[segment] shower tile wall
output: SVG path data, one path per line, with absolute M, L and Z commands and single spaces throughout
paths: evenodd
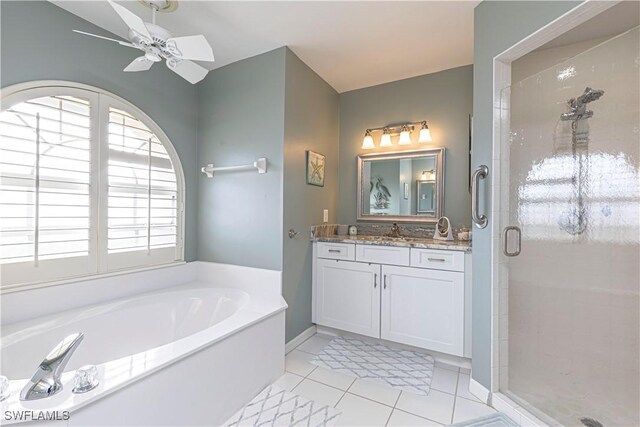
M 525 401 L 564 424 L 576 425 L 582 417 L 594 418 L 606 425 L 639 425 L 640 331 L 639 305 L 640 261 L 640 143 L 639 30 L 636 28 L 511 86 L 510 135 L 503 144 L 502 199 L 509 204 L 510 223 L 522 228 L 522 252 L 519 257 L 501 259 L 501 292 L 498 300 L 500 341 L 495 343 L 500 349 L 500 389 L 520 401 Z M 595 114 L 588 122 L 590 137 L 588 148 L 586 199 L 588 227 L 583 234 L 571 235 L 558 224 L 575 201 L 571 201 L 574 162 L 571 140 L 571 123 L 559 120 L 560 114 L 567 111 L 566 101 L 581 94 L 587 86 L 606 91 L 603 97 L 587 105 Z

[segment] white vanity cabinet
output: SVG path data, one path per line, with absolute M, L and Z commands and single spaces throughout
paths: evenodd
M 380 325 L 380 294 L 379 290 L 380 280 L 380 266 L 376 264 L 363 263 L 328 259 L 318 259 L 316 263 L 316 291 L 315 295 L 316 323 L 326 326 L 378 338 Z
M 380 338 L 454 355 L 463 355 L 464 335 L 464 273 L 417 268 L 412 268 L 382 265 L 383 284 L 381 302 L 381 321 Z
M 352 243 L 314 242 L 313 302 L 313 321 L 318 325 L 458 356 L 470 357 L 470 307 L 471 301 L 470 254 L 462 251 L 400 247 Z

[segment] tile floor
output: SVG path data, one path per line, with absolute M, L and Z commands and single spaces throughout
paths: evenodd
M 468 371 L 453 366 L 436 363 L 429 396 L 421 396 L 379 384 L 351 377 L 341 373 L 315 366 L 309 362 L 332 338 L 321 335 L 314 335 L 286 356 L 285 374 L 275 384 L 298 395 L 338 408 L 342 413 L 337 426 L 440 426 L 463 421 L 494 413 L 494 409 L 484 404 L 469 393 L 468 388 L 470 375 Z

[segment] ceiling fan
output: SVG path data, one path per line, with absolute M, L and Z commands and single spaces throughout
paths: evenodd
M 144 55 L 133 60 L 123 71 L 128 72 L 148 71 L 155 62 L 160 62 L 165 58 L 167 67 L 194 85 L 205 77 L 209 70 L 193 62 L 191 60 L 214 62 L 213 50 L 203 35 L 172 37 L 168 31 L 156 24 L 156 12 L 161 11 L 172 12 L 177 6 L 177 0 L 141 0 L 142 3 L 151 8 L 152 12 L 152 23 L 145 22 L 139 17 L 124 7 L 110 0 L 106 0 L 129 28 L 128 42 L 76 30 L 74 32 L 116 42 L 123 46 L 132 47 L 143 51 Z

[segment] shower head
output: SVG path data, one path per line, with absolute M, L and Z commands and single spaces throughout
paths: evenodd
M 604 90 L 597 90 L 587 87 L 582 95 L 578 97 L 575 101 L 577 107 L 581 105 L 584 105 L 597 100 L 604 94 Z
M 561 120 L 566 121 L 575 121 L 589 118 L 593 116 L 593 111 L 587 111 L 585 106 L 589 103 L 597 100 L 604 94 L 604 90 L 597 90 L 587 87 L 582 95 L 577 98 L 572 98 L 567 101 L 567 103 L 571 111 L 566 113 L 561 114 Z

